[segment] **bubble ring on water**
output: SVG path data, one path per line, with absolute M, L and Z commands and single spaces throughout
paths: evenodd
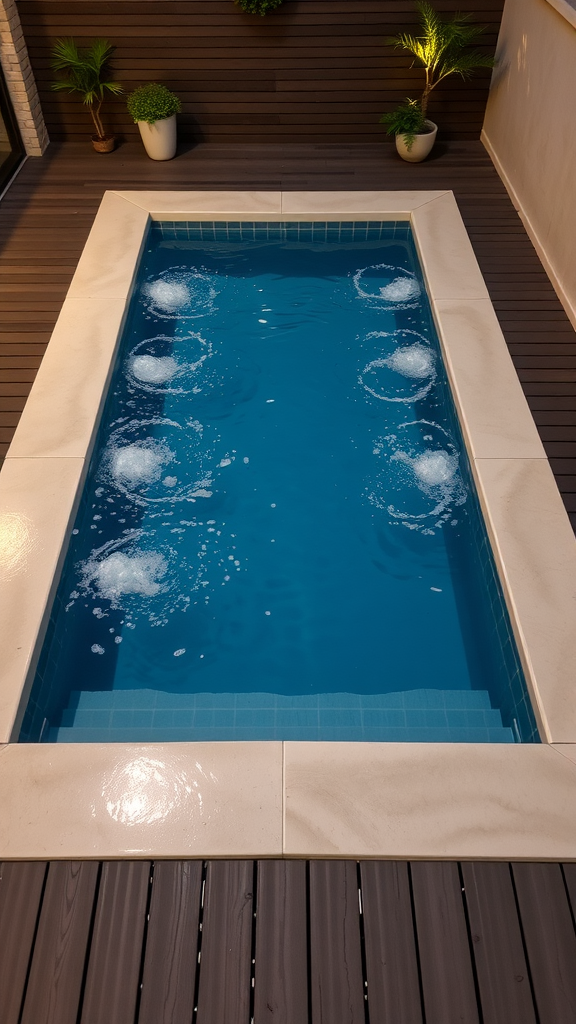
M 171 320 L 193 319 L 212 314 L 215 309 L 214 302 L 222 287 L 216 288 L 213 281 L 214 273 L 208 274 L 195 268 L 175 266 L 167 269 L 156 275 L 150 275 L 141 287 L 141 299 L 151 315 L 157 318 Z
M 405 404 L 412 404 L 426 397 L 436 382 L 435 354 L 428 340 L 422 335 L 417 332 L 407 329 L 401 329 L 394 332 L 371 332 L 365 337 L 367 341 L 376 338 L 387 338 L 404 340 L 405 336 L 412 336 L 405 339 L 412 344 L 396 347 L 387 356 L 374 359 L 366 365 L 359 376 L 358 381 L 367 392 L 376 399 L 384 401 Z M 374 370 L 385 367 L 397 371 L 403 376 L 413 380 L 421 380 L 423 376 L 429 378 L 416 392 L 404 397 L 392 396 L 381 393 L 370 387 L 364 379 L 364 375 Z M 423 372 L 419 373 L 402 371 L 398 365 L 398 355 L 403 352 L 407 353 L 416 349 L 420 350 L 423 355 L 429 353 L 429 372 L 426 372 L 425 361 L 422 365 Z M 411 343 L 411 337 L 417 339 Z
M 380 509 L 385 509 L 391 517 L 414 529 L 425 526 L 427 520 L 444 516 L 454 506 L 462 505 L 466 500 L 468 492 L 459 472 L 459 450 L 448 431 L 436 423 L 422 419 L 404 423 L 397 428 L 398 432 L 409 427 L 429 428 L 422 433 L 438 433 L 444 437 L 443 447 L 416 448 L 413 444 L 408 446 L 408 451 L 398 443 L 389 457 L 389 462 L 404 465 L 410 474 L 409 480 L 422 493 L 434 502 L 433 508 L 421 513 L 415 513 L 400 510 L 390 503 L 380 498 L 374 491 L 368 495 L 369 500 Z M 452 469 L 448 476 L 437 481 L 427 480 L 425 474 L 417 471 L 418 463 L 423 470 L 422 461 L 429 455 L 443 455 L 444 470 Z M 384 448 L 384 441 L 390 447 L 399 440 L 396 434 L 386 436 L 378 447 L 381 452 Z M 391 474 L 388 470 L 387 481 Z M 436 526 L 444 525 L 437 522 Z
M 415 274 L 404 268 L 381 263 L 359 269 L 353 276 L 353 281 L 358 297 L 373 303 L 383 310 L 397 310 L 417 308 L 420 304 L 421 288 Z M 368 271 L 383 270 L 391 271 L 395 276 L 388 284 L 380 288 L 378 292 L 368 292 L 363 285 L 363 277 Z M 398 297 L 394 298 L 393 285 L 397 285 Z M 405 279 L 407 283 L 404 287 L 401 283 Z M 401 294 L 404 289 L 405 294 Z
M 186 335 L 173 337 L 160 335 L 140 341 L 131 351 L 127 360 L 125 373 L 130 384 L 138 389 L 157 394 L 188 394 L 197 384 L 198 372 L 212 355 L 212 345 L 199 332 L 190 332 Z M 190 362 L 181 362 L 173 352 L 187 342 L 195 342 L 199 348 L 199 355 Z M 152 379 L 154 368 L 151 364 L 147 375 L 143 363 L 146 358 L 157 363 L 157 380 Z M 164 346 L 170 354 L 157 356 L 155 351 L 161 351 Z M 138 372 L 138 361 L 140 361 L 140 372 Z M 141 350 L 152 349 L 151 352 Z
M 121 609 L 125 612 L 128 622 L 133 623 L 143 613 L 154 626 L 166 625 L 169 614 L 179 606 L 185 609 L 191 598 L 185 593 L 175 594 L 179 581 L 178 570 L 182 570 L 183 562 L 181 553 L 164 544 L 159 548 L 147 548 L 141 545 L 144 538 L 151 542 L 155 532 L 136 529 L 127 532 L 125 536 L 108 542 L 91 552 L 90 556 L 76 565 L 79 576 L 77 588 L 71 596 L 70 607 L 78 597 L 91 598 L 96 602 L 109 602 L 110 609 Z M 197 568 L 186 566 L 188 577 L 187 589 L 194 592 L 198 589 L 199 574 Z
M 203 457 L 208 459 L 208 453 L 199 453 L 198 475 L 192 474 L 194 478 L 179 484 L 178 476 L 172 476 L 170 464 L 176 460 L 174 468 L 178 473 L 178 467 L 183 466 L 185 472 L 189 463 L 178 462 L 175 455 L 164 438 L 151 436 L 140 437 L 142 431 L 162 427 L 180 432 L 199 446 L 202 438 L 202 425 L 197 421 L 192 421 L 185 426 L 169 419 L 155 417 L 147 420 L 131 420 L 116 429 L 110 436 L 103 455 L 98 478 L 114 490 L 119 491 L 136 504 L 141 506 L 174 504 L 181 501 L 195 501 L 198 497 L 205 498 L 212 496 L 212 484 L 211 473 L 204 471 L 202 465 Z M 143 470 L 148 473 L 148 480 L 142 473 L 139 480 L 136 475 L 130 484 L 129 475 L 118 470 L 118 454 L 125 452 L 130 456 L 134 453 L 146 453 L 143 463 Z M 163 482 L 167 488 L 157 497 L 136 491 L 137 486 L 148 487 L 158 482 L 168 469 L 168 473 Z
M 110 602 L 110 607 L 114 609 L 125 607 L 126 598 L 145 600 L 167 592 L 170 587 L 170 580 L 165 578 L 176 553 L 171 550 L 161 552 L 142 549 L 138 543 L 146 534 L 144 530 L 132 530 L 124 537 L 109 541 L 91 552 L 89 557 L 77 565 L 80 575 L 78 586 L 83 595 Z

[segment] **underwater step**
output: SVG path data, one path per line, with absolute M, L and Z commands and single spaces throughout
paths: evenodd
M 492 708 L 486 691 L 421 689 L 385 694 L 328 693 L 290 696 L 267 693 L 210 693 L 176 694 L 150 690 L 126 690 L 73 693 L 60 725 L 51 728 L 46 738 L 52 742 L 157 742 L 201 740 L 311 740 L 348 741 L 514 742 L 512 731 L 502 725 L 500 712 Z

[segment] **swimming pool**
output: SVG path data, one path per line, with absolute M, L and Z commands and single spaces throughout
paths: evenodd
M 105 193 L 0 476 L 0 764 L 1 857 L 8 859 L 261 856 L 534 859 L 571 860 L 575 846 L 576 712 L 572 681 L 576 652 L 576 547 L 574 536 L 453 195 L 449 192 L 128 192 Z M 95 438 L 140 255 L 150 225 L 160 221 L 223 221 L 312 221 L 405 220 L 412 227 L 470 463 L 538 726 L 541 743 L 250 742 L 17 743 L 21 725 Z
M 538 741 L 537 730 L 450 392 L 410 225 L 407 221 L 249 222 L 154 223 L 148 234 L 108 397 L 20 739 L 43 742 L 209 740 L 291 740 L 505 742 Z

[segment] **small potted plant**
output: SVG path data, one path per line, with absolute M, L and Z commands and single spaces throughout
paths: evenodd
M 450 74 L 458 74 L 465 80 L 478 68 L 494 68 L 495 58 L 477 49 L 467 49 L 485 30 L 481 27 L 469 24 L 470 15 L 457 13 L 447 20 L 442 19 L 427 0 L 417 0 L 416 6 L 420 16 L 420 34 L 415 36 L 405 32 L 388 40 L 390 44 L 411 53 L 425 72 L 425 87 L 420 101 L 408 99 L 393 112 L 384 115 L 381 121 L 386 124 L 388 134 L 395 134 L 397 152 L 407 161 L 418 162 L 424 159 L 432 149 L 437 133 L 437 125 L 426 117 L 430 93 Z M 421 124 L 419 129 L 416 118 L 416 106 L 420 106 Z
M 156 83 L 149 83 L 134 90 L 127 98 L 127 105 L 129 113 L 137 124 L 148 156 L 155 160 L 169 160 L 175 156 L 177 143 L 176 114 L 181 111 L 180 99 L 164 85 Z
M 233 0 L 244 12 L 264 16 L 270 11 L 280 6 L 283 0 Z
M 431 150 L 437 133 L 437 126 L 426 119 L 419 101 L 407 98 L 405 102 L 401 104 L 393 111 L 382 116 L 379 122 L 386 125 L 387 133 L 395 135 L 397 152 L 406 160 L 410 162 L 418 162 L 425 158 Z
M 90 112 L 96 131 L 92 138 L 93 147 L 97 152 L 108 153 L 114 149 L 116 138 L 114 134 L 106 133 L 100 115 L 101 110 L 106 94 L 117 95 L 122 93 L 122 87 L 118 82 L 103 80 L 110 72 L 110 62 L 114 47 L 105 39 L 98 39 L 89 47 L 79 49 L 73 39 L 59 39 L 53 47 L 51 66 L 57 72 L 63 73 L 64 77 L 56 80 L 52 85 L 53 90 L 79 94 Z

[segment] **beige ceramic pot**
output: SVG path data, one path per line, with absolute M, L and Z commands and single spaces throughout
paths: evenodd
M 170 117 L 151 123 L 141 121 L 137 122 L 146 151 L 149 157 L 154 160 L 169 160 L 175 156 L 177 143 L 176 114 Z
M 438 128 L 435 123 L 427 119 L 425 123 L 428 129 L 425 133 L 417 134 L 410 149 L 406 145 L 405 140 L 403 135 L 396 135 L 396 148 L 398 153 L 405 161 L 412 162 L 419 162 L 425 159 L 429 154 L 433 147 L 436 137 Z

